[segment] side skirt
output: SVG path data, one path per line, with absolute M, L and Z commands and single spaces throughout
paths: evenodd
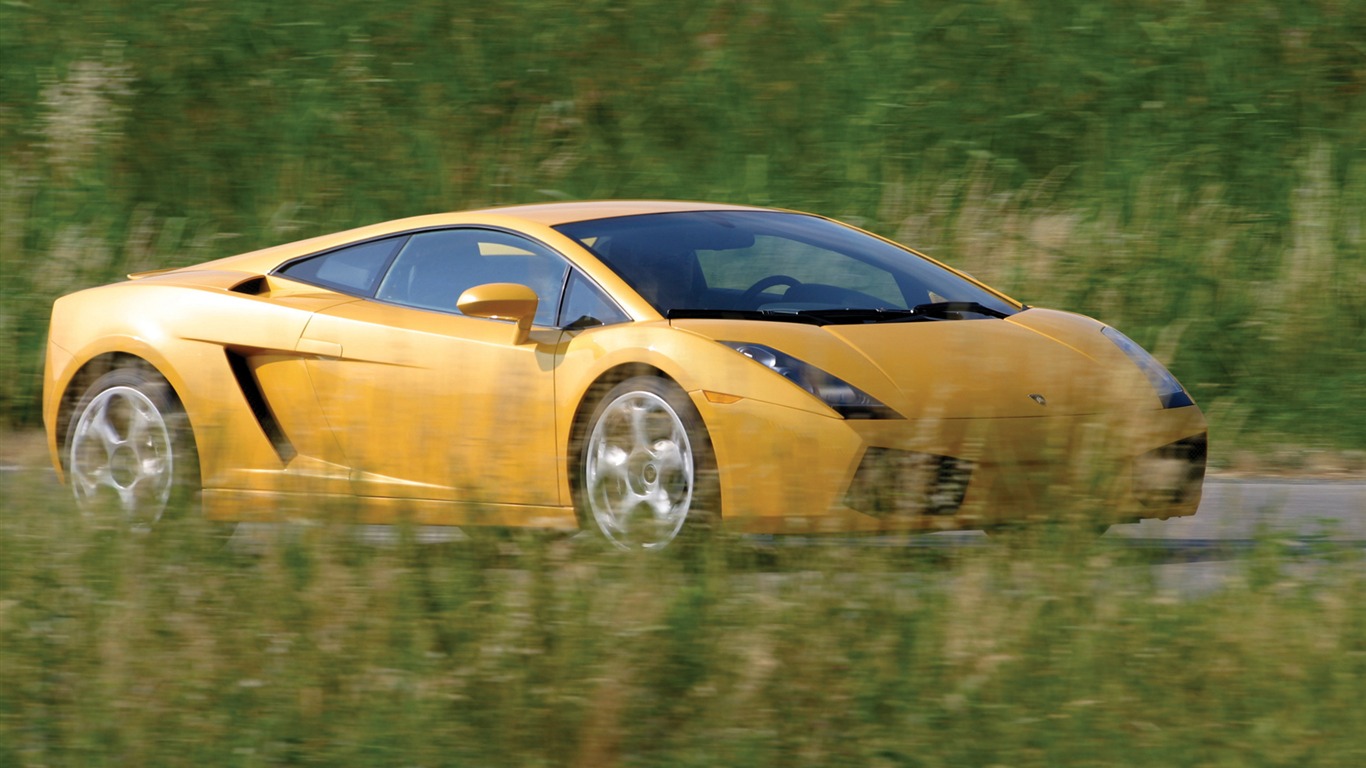
M 579 527 L 572 507 L 494 504 L 323 494 L 300 494 L 224 489 L 204 489 L 201 496 L 204 514 L 207 519 L 228 522 L 281 522 L 289 520 L 307 520 L 369 525 L 376 524 L 400 524 L 443 526 L 477 526 L 481 525 L 573 531 Z

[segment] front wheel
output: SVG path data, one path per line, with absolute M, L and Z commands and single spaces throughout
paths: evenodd
M 701 536 L 714 524 L 719 500 L 715 464 L 706 430 L 697 411 L 684 392 L 667 379 L 640 375 L 617 384 L 599 401 L 588 421 L 579 454 L 576 499 L 582 524 L 593 529 L 614 546 L 628 550 L 659 550 L 685 536 Z
M 167 380 L 145 366 L 127 366 L 108 371 L 90 386 L 75 409 L 66 441 L 66 457 L 70 483 L 79 506 L 86 512 L 110 506 L 121 511 L 133 529 L 148 529 L 161 519 L 169 504 L 198 490 L 199 478 L 195 445 L 185 413 Z

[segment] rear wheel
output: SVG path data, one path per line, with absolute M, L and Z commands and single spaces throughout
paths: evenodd
M 695 538 L 706 533 L 715 522 L 718 493 L 715 464 L 706 430 L 696 409 L 681 388 L 666 379 L 653 376 L 638 376 L 617 384 L 599 402 L 585 426 L 578 461 L 576 500 L 582 525 L 595 531 L 618 548 L 629 550 L 660 550 L 683 538 Z
M 79 506 L 86 511 L 108 508 L 118 509 L 134 529 L 148 529 L 158 522 L 171 504 L 186 500 L 200 488 L 197 456 L 187 417 L 167 380 L 146 366 L 125 366 L 110 371 L 94 381 L 75 408 L 64 448 L 70 483 Z

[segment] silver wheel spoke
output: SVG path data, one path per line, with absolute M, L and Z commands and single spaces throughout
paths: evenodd
M 647 430 L 647 419 L 648 413 L 645 406 L 641 404 L 628 404 L 629 412 L 633 442 L 633 450 L 639 450 L 649 445 L 649 440 Z
M 98 411 L 93 417 L 90 427 L 105 448 L 106 452 L 111 455 L 117 446 L 121 445 L 124 440 L 110 420 L 110 416 L 108 411 L 109 401 L 107 400 L 101 403 Z
M 137 506 L 136 481 L 134 483 L 126 487 L 114 485 L 124 512 L 130 514 L 136 510 Z
M 106 467 L 83 472 L 79 471 L 73 471 L 72 476 L 79 484 L 77 491 L 78 495 L 83 491 L 86 495 L 95 493 L 101 485 L 113 487 L 113 483 Z
M 150 403 L 130 402 L 130 417 L 129 426 L 126 442 L 136 446 L 147 445 L 152 438 L 148 435 L 150 424 L 154 422 L 164 428 L 164 424 L 161 420 L 160 415 Z
M 627 452 L 616 446 L 604 444 L 600 453 L 598 466 L 603 476 L 626 481 L 626 463 L 629 457 Z
M 80 481 L 80 487 L 87 495 L 96 493 L 100 486 L 115 488 L 109 464 L 118 445 L 119 437 L 108 420 L 107 408 L 108 400 L 95 402 L 87 412 L 90 416 L 89 420 L 84 419 L 78 424 L 73 444 L 72 476 Z M 77 455 L 89 461 L 77 461 Z
M 653 490 L 645 501 L 650 505 L 654 512 L 654 516 L 656 520 L 666 520 L 670 518 L 670 513 L 674 508 L 674 504 L 669 495 L 668 491 L 661 485 Z

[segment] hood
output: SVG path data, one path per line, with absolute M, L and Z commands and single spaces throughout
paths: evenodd
M 1161 405 L 1141 371 L 1099 332 L 1102 324 L 1079 315 L 1032 309 L 1006 319 L 899 322 L 824 326 L 741 320 L 675 320 L 673 324 L 718 340 L 765 344 L 818 367 L 858 387 L 908 418 L 1020 418 L 1081 415 L 1120 410 L 1156 409 Z

